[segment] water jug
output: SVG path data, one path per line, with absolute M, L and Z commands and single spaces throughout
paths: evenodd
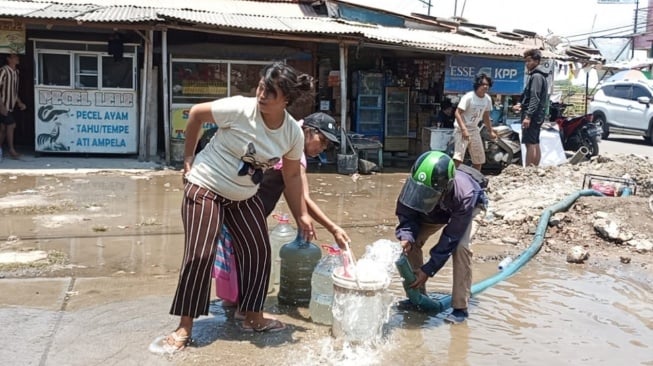
M 268 291 L 270 293 L 274 291 L 275 285 L 279 285 L 280 267 L 280 262 L 279 251 L 283 245 L 292 241 L 296 234 L 296 231 L 290 223 L 288 215 L 284 214 L 278 215 L 276 214 L 272 216 L 277 220 L 278 224 L 270 231 L 270 241 L 272 257 L 271 273 Z
M 309 306 L 310 315 L 313 322 L 328 325 L 332 325 L 332 305 L 334 293 L 332 275 L 334 269 L 343 265 L 340 249 L 336 246 L 330 246 L 322 245 L 327 254 L 320 260 L 313 271 L 311 282 L 311 298 Z
M 312 243 L 304 240 L 299 230 L 295 240 L 282 246 L 279 254 L 281 259 L 280 266 L 280 283 L 278 296 L 278 300 L 280 304 L 300 306 L 308 306 L 311 298 L 311 280 L 314 269 L 321 257 L 321 249 Z

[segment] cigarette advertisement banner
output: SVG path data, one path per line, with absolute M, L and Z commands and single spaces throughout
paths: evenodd
M 524 86 L 525 72 L 525 64 L 523 60 L 516 61 L 508 60 L 501 60 L 478 57 L 464 56 L 447 56 L 446 61 L 445 72 L 444 89 L 445 93 L 465 93 L 474 90 L 473 85 L 475 77 L 483 72 L 492 78 L 493 85 L 489 92 L 492 94 L 521 94 Z
M 192 104 L 187 105 L 173 105 L 171 109 L 171 139 L 185 140 L 185 132 L 190 110 Z M 212 122 L 205 122 L 202 126 L 202 131 L 212 128 L 217 126 Z
M 138 153 L 138 123 L 139 119 L 136 102 L 136 91 L 106 91 L 39 88 L 35 89 L 35 118 L 36 152 L 103 153 L 128 154 Z

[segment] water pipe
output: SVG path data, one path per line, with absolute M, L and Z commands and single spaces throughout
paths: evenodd
M 561 201 L 545 209 L 540 217 L 532 242 L 524 251 L 501 271 L 492 276 L 472 285 L 471 290 L 471 295 L 474 296 L 501 281 L 511 276 L 524 266 L 540 249 L 544 240 L 544 235 L 551 217 L 554 214 L 561 211 L 567 211 L 576 200 L 583 196 L 604 196 L 602 193 L 592 189 L 578 191 L 568 196 Z M 408 287 L 416 278 L 408 261 L 406 256 L 402 254 L 395 263 L 398 269 L 399 274 L 404 278 L 403 285 L 407 295 L 412 304 L 417 306 L 421 311 L 438 313 L 448 309 L 451 305 L 451 295 L 447 295 L 436 300 L 426 295 L 420 293 L 417 289 Z M 630 195 L 630 188 L 625 188 L 621 196 L 626 196 Z
M 585 146 L 581 146 L 574 154 L 569 160 L 569 163 L 573 165 L 577 164 L 584 160 L 589 153 L 589 149 Z

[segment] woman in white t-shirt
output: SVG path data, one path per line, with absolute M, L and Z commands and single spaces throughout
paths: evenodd
M 496 139 L 496 134 L 493 129 L 490 118 L 490 112 L 492 109 L 492 100 L 488 92 L 492 85 L 492 81 L 490 77 L 482 73 L 476 77 L 473 85 L 475 89 L 467 93 L 462 97 L 455 112 L 455 118 L 457 122 L 454 128 L 454 137 L 455 149 L 453 157 L 456 167 L 460 165 L 464 160 L 465 155 L 468 148 L 474 168 L 480 171 L 482 166 L 485 162 L 485 152 L 482 140 L 480 134 L 479 125 L 482 120 L 490 134 L 491 139 Z
M 265 170 L 283 160 L 282 172 L 287 189 L 287 203 L 305 237 L 309 240 L 314 238 L 314 227 L 306 206 L 300 163 L 304 146 L 304 136 L 300 126 L 285 109 L 304 96 L 309 96 L 312 89 L 312 78 L 304 73 L 300 75 L 290 66 L 278 62 L 266 66 L 262 71 L 255 99 L 238 96 L 195 105 L 191 108 L 186 129 L 186 139 L 183 171 L 185 184 L 182 213 L 185 235 L 185 251 L 177 289 L 170 312 L 181 317 L 179 327 L 168 336 L 155 341 L 165 353 L 182 350 L 190 342 L 193 320 L 201 315 L 208 315 L 211 283 L 211 274 L 216 248 L 216 238 L 223 223 L 232 235 L 240 279 L 240 310 L 246 314 L 241 329 L 250 332 L 273 332 L 285 329 L 285 324 L 264 314 L 262 310 L 266 298 L 271 264 L 271 253 L 266 218 L 262 202 L 256 194 Z M 195 149 L 200 136 L 201 125 L 205 122 L 215 122 L 219 129 L 208 145 L 195 156 Z
M 345 230 L 335 223 L 324 213 L 310 196 L 306 171 L 306 156 L 315 157 L 324 151 L 331 145 L 338 145 L 339 141 L 337 137 L 338 132 L 335 125 L 335 120 L 330 116 L 321 112 L 316 112 L 297 122 L 303 129 L 305 143 L 304 148 L 304 155 L 300 161 L 302 178 L 304 182 L 304 196 L 309 214 L 313 219 L 319 223 L 331 233 L 335 242 L 343 250 L 348 249 L 347 245 L 351 240 Z M 257 194 L 261 199 L 266 217 L 270 215 L 276 206 L 282 194 L 286 195 L 294 193 L 285 190 L 286 187 L 282 172 L 283 164 L 280 162 L 271 169 L 266 170 Z M 237 310 L 233 315 L 236 320 L 243 320 L 245 315 Z M 238 304 L 223 299 L 223 306 L 235 306 Z M 216 263 L 224 259 L 216 257 Z

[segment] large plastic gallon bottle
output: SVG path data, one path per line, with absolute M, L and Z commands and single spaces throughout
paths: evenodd
M 329 246 L 323 245 L 322 247 L 326 250 L 326 254 L 318 263 L 313 272 L 311 282 L 311 299 L 309 305 L 310 316 L 313 322 L 327 325 L 331 325 L 333 320 L 332 313 L 332 307 L 334 292 L 332 274 L 334 269 L 343 265 L 343 263 L 340 249 L 336 246 Z
M 300 230 L 294 241 L 283 245 L 280 251 L 280 284 L 278 296 L 278 300 L 280 304 L 300 306 L 308 306 L 311 298 L 311 282 L 312 274 L 321 257 L 321 251 L 319 247 L 312 243 L 304 240 Z
M 280 259 L 279 254 L 280 250 L 283 245 L 292 241 L 296 235 L 296 231 L 289 221 L 289 216 L 286 214 L 282 214 L 278 215 L 276 214 L 272 216 L 278 221 L 277 225 L 269 232 L 272 257 L 271 273 L 268 291 L 270 293 L 274 291 L 276 285 L 278 285 L 280 281 Z

